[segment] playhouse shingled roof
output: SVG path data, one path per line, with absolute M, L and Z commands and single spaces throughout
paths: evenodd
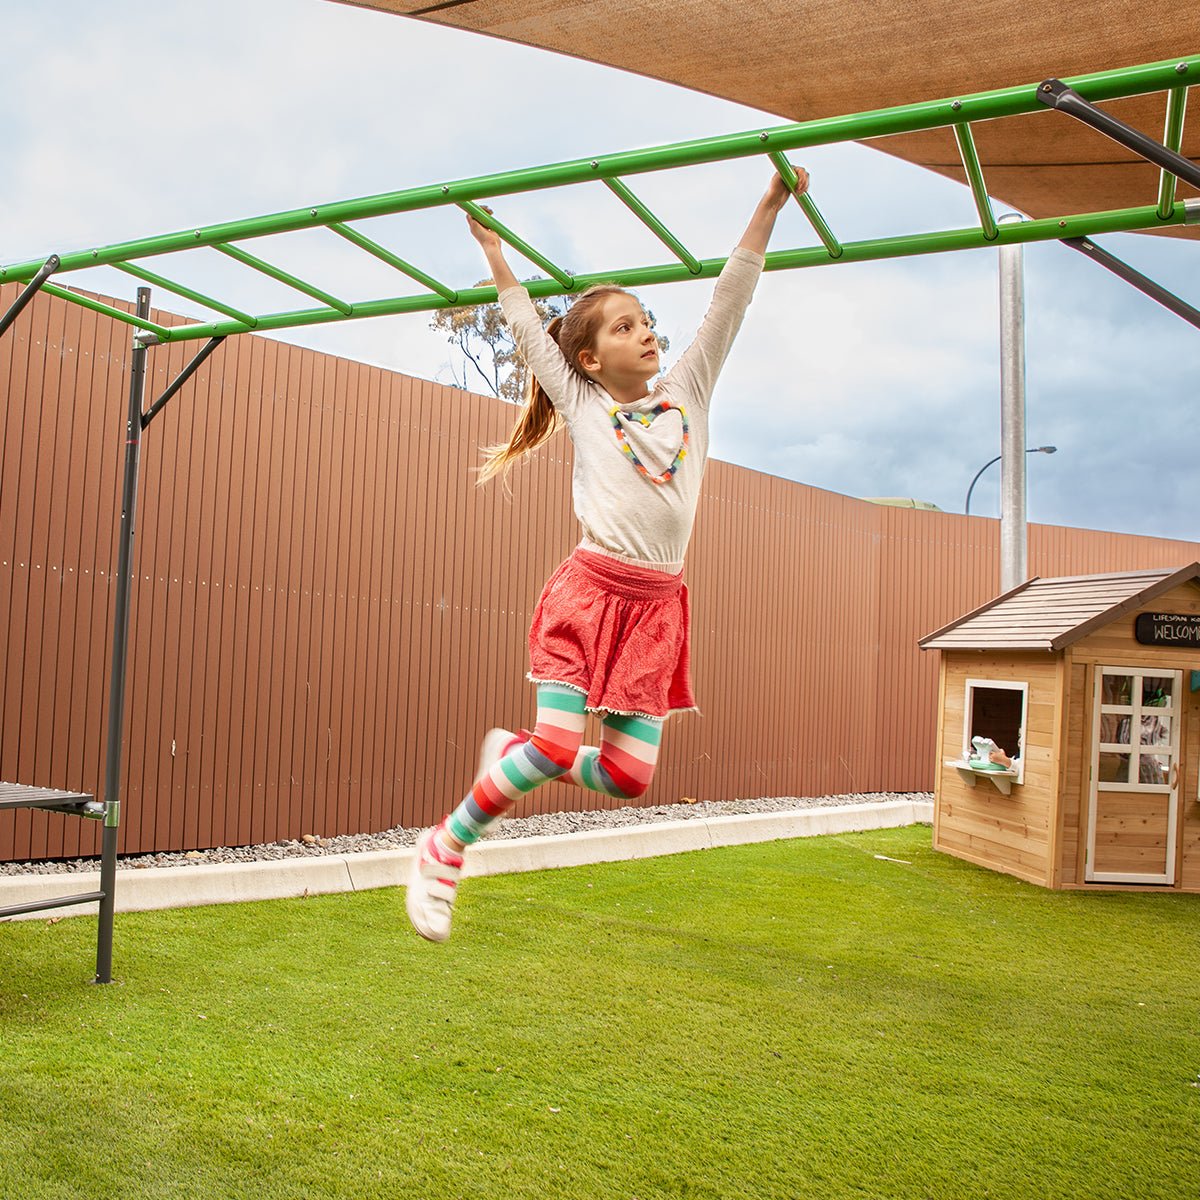
M 1183 568 L 1049 578 L 1034 578 L 919 640 L 919 648 L 991 650 L 1001 649 L 1058 651 L 1188 579 L 1200 582 L 1200 561 Z

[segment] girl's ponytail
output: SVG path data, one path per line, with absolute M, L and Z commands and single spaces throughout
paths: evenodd
M 481 485 L 498 474 L 506 476 L 515 461 L 534 450 L 558 431 L 561 421 L 548 394 L 534 375 L 529 370 L 526 398 L 523 410 L 507 442 L 484 447 L 485 461 L 478 473 L 477 485 Z M 547 326 L 546 332 L 558 345 L 563 318 L 556 315 Z
M 549 396 L 530 371 L 525 405 L 508 442 L 484 447 L 485 461 L 478 473 L 477 483 L 482 484 L 498 474 L 506 474 L 516 460 L 540 446 L 557 432 L 563 423 Z M 602 284 L 590 287 L 573 302 L 565 315 L 551 320 L 545 330 L 559 347 L 565 360 L 581 378 L 588 378 L 579 365 L 579 354 L 586 348 L 594 348 L 603 310 L 603 301 L 611 294 L 629 294 L 615 285 Z

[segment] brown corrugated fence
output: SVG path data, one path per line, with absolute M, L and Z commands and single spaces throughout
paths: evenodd
M 512 489 L 474 487 L 477 447 L 506 433 L 514 411 L 498 401 L 248 335 L 225 342 L 147 431 L 143 449 L 128 697 L 122 852 L 195 848 L 428 824 L 459 798 L 472 774 L 479 737 L 489 725 L 525 726 L 533 719 L 524 638 L 540 584 L 577 539 L 569 498 L 569 444 L 561 437 L 512 475 Z M 917 638 L 993 595 L 997 573 L 997 521 L 883 507 L 714 461 L 710 465 L 686 575 L 693 602 L 695 685 L 704 715 L 672 719 L 656 781 L 644 802 L 931 787 L 937 661 L 915 649 Z M 124 325 L 40 296 L 0 342 L 0 779 L 97 792 L 103 773 L 117 503 L 130 338 Z M 1180 565 L 1200 557 L 1197 543 L 1031 526 L 1029 570 L 1042 575 Z M 0 860 L 97 854 L 99 833 L 92 824 L 37 812 L 0 815 Z M 197 346 L 153 349 L 148 392 L 158 395 Z M 529 801 L 541 808 L 595 807 L 605 798 L 552 784 Z M 0 310 L 18 291 L 0 287 Z

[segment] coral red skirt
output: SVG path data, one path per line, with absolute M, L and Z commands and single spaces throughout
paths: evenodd
M 535 609 L 529 637 L 531 670 L 528 677 L 535 683 L 560 683 L 583 692 L 588 710 L 658 718 L 696 708 L 690 680 L 690 620 L 687 589 L 680 574 L 669 574 L 578 548 L 548 579 Z

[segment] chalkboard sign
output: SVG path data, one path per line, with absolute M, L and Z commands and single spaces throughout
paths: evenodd
M 1200 614 L 1140 613 L 1135 620 L 1135 637 L 1138 643 L 1148 645 L 1186 646 L 1200 648 Z

